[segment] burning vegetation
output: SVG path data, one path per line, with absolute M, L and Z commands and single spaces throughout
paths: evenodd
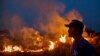
M 63 54 L 65 55 L 70 55 L 68 54 L 64 54 L 65 53 L 65 52 L 70 53 L 66 51 L 70 50 L 70 45 L 71 47 L 72 43 L 74 40 L 74 39 L 70 37 L 69 38 L 67 34 L 62 34 L 56 39 L 52 39 L 44 37 L 39 35 L 39 32 L 35 31 L 34 30 L 35 33 L 29 31 L 28 33 L 26 29 L 25 29 L 21 31 L 23 34 L 22 38 L 23 40 L 24 41 L 20 42 L 20 44 L 11 43 L 14 41 L 9 39 L 10 37 L 11 39 L 10 35 L 8 39 L 6 39 L 8 36 L 9 35 L 4 35 L 8 33 L 5 32 L 5 33 L 0 32 L 1 33 L 0 36 L 1 37 L 5 37 L 5 39 L 4 39 L 3 39 L 3 43 L 2 41 L 0 48 L 1 46 L 2 48 L 0 52 L 3 54 L 4 53 L 14 53 L 15 55 L 16 52 L 20 52 L 20 55 L 22 55 L 22 53 L 28 53 L 26 54 L 30 53 L 32 54 L 28 56 L 34 55 L 37 55 L 39 53 L 43 53 L 37 56 L 48 55 L 53 55 L 51 56 L 56 55 L 58 54 L 55 54 L 57 51 L 61 53 L 59 54 L 60 56 L 63 55 Z M 96 36 L 92 37 L 89 37 L 87 32 L 83 32 L 83 34 L 84 38 L 94 45 L 96 45 Z M 33 29 L 30 30 L 33 31 Z M 47 54 L 43 54 L 46 53 L 47 52 Z M 6 40 L 5 42 L 4 40 Z M 24 42 L 24 46 L 23 44 Z M 6 54 L 8 55 L 10 54 Z M 29 46 L 26 46 L 27 45 Z
M 42 56 L 42 55 L 45 56 L 43 55 L 50 56 L 48 55 L 55 56 L 63 56 L 61 55 L 66 56 L 66 55 L 70 56 L 69 51 L 73 41 L 74 41 L 74 39 L 70 37 L 68 37 L 68 28 L 67 28 L 64 26 L 65 24 L 70 22 L 72 20 L 68 20 L 71 19 L 75 18 L 75 19 L 79 17 L 80 19 L 77 20 L 82 20 L 81 16 L 79 16 L 79 14 L 74 10 L 70 12 L 65 18 L 68 18 L 66 19 L 65 19 L 62 17 L 58 15 L 60 14 L 54 13 L 56 15 L 51 15 L 51 18 L 56 18 L 54 19 L 49 19 L 47 23 L 45 24 L 42 22 L 40 22 L 41 24 L 40 23 L 38 27 L 42 29 L 37 30 L 39 29 L 37 27 L 37 29 L 33 27 L 24 26 L 17 28 L 13 28 L 9 30 L 0 31 L 0 40 L 1 38 L 0 45 L 0 51 L 3 55 L 3 53 L 13 53 L 15 54 L 16 52 L 20 52 L 20 55 L 22 55 L 22 53 L 26 53 L 30 56 L 33 55 L 37 56 L 35 55 Z M 100 36 L 97 35 L 97 37 L 94 33 L 95 32 L 93 32 L 85 31 L 84 29 L 83 36 L 84 38 L 94 45 L 97 45 L 98 42 L 96 38 L 99 38 Z M 99 47 L 100 43 L 99 42 L 98 46 L 95 47 Z M 15 20 L 17 18 L 19 18 L 15 16 Z M 17 23 L 13 22 L 17 25 L 18 27 Z M 91 33 L 93 33 L 93 34 L 89 34 Z M 59 52 L 59 54 L 56 53 Z M 88 34 L 88 32 L 90 33 Z M 100 52 L 99 50 L 98 52 Z M 10 54 L 6 54 L 8 55 Z
M 3 20 L 3 24 L 6 29 L 7 27 L 7 30 L 4 30 L 0 31 L 0 54 L 5 56 L 9 55 L 7 56 L 26 56 L 24 55 L 31 56 L 67 56 L 65 55 L 70 56 L 70 51 L 69 51 L 71 47 L 72 43 L 74 40 L 73 38 L 69 37 L 68 36 L 68 28 L 65 27 L 65 24 L 67 24 L 71 22 L 71 20 L 76 19 L 82 21 L 82 16 L 75 10 L 73 10 L 69 12 L 63 16 L 61 16 L 61 14 L 63 11 L 65 6 L 61 4 L 56 3 L 48 2 L 48 0 L 42 0 L 46 2 L 45 3 L 41 1 L 39 0 L 38 1 L 40 1 L 39 3 L 37 2 L 37 0 L 35 1 L 31 0 L 31 2 L 27 3 L 29 1 L 25 0 L 24 1 L 25 2 L 24 4 L 20 2 L 18 3 L 21 3 L 23 7 L 28 7 L 26 6 L 30 7 L 30 6 L 34 7 L 35 5 L 36 9 L 38 9 L 38 13 L 39 13 L 36 18 L 30 18 L 33 20 L 29 20 L 33 22 L 31 26 L 22 19 L 20 15 L 15 13 L 16 14 L 10 15 L 5 15 L 8 13 L 4 13 L 4 17 L 5 16 Z M 100 53 L 100 44 L 99 37 L 100 39 L 100 34 L 96 34 L 91 37 L 88 33 L 89 32 L 84 31 L 83 33 L 83 37 L 95 46 L 96 49 L 99 49 L 98 53 Z M 26 3 L 27 5 L 27 6 L 25 5 Z M 18 2 L 17 0 L 16 2 Z M 33 5 L 34 3 L 34 6 Z
M 44 54 L 45 52 L 46 54 L 44 55 L 48 56 L 47 55 L 55 56 L 57 55 L 57 56 L 66 55 L 70 56 L 69 51 L 73 41 L 74 41 L 74 39 L 70 37 L 68 37 L 68 28 L 67 28 L 63 25 L 66 23 L 68 23 L 72 20 L 68 20 L 74 18 L 79 18 L 77 17 L 81 18 L 77 20 L 82 20 L 81 16 L 79 16 L 79 15 L 75 17 L 76 14 L 79 14 L 74 10 L 70 12 L 65 18 L 69 18 L 66 20 L 64 19 L 57 14 L 55 13 L 54 12 L 55 16 L 53 15 L 51 15 L 51 18 L 56 18 L 54 19 L 50 19 L 49 22 L 46 23 L 48 24 L 44 24 L 43 22 L 39 22 L 41 23 L 39 26 L 41 28 L 40 32 L 37 28 L 37 31 L 34 27 L 30 27 L 24 26 L 20 28 L 16 29 L 12 29 L 8 30 L 0 31 L 0 39 L 1 37 L 0 45 L 1 49 L 0 47 L 0 52 L 3 53 L 13 53 L 15 52 L 26 53 L 24 52 L 29 53 L 29 51 L 32 55 L 36 55 L 38 53 L 43 53 L 41 54 L 40 55 L 40 56 Z M 95 45 L 99 42 L 96 42 L 96 38 L 95 37 L 97 36 L 93 35 L 95 36 L 91 36 L 91 34 L 89 36 L 88 32 L 86 32 L 85 30 L 83 33 L 83 37 L 87 40 L 94 45 Z M 56 53 L 57 51 L 60 52 L 59 55 L 56 54 L 58 53 Z M 93 32 L 89 32 L 90 33 L 92 33 Z M 99 38 L 98 36 L 97 38 Z M 98 45 L 100 45 L 99 43 Z M 29 56 L 31 56 L 30 54 Z M 16 16 L 15 17 L 16 19 Z

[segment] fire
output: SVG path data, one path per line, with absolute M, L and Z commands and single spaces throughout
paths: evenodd
M 8 45 L 10 46 L 6 46 L 4 49 L 5 52 L 12 52 L 12 45 Z
M 23 52 L 22 48 L 17 46 L 15 46 L 11 49 L 13 49 L 13 51 L 19 51 Z
M 93 43 L 95 43 L 95 39 L 93 38 L 88 38 L 90 37 L 86 38 L 85 39 L 91 43 L 95 44 Z
M 36 50 L 29 50 L 26 52 L 40 52 L 45 51 L 43 49 L 40 49 Z
M 75 41 L 74 40 L 74 38 L 71 38 L 71 42 Z
M 55 43 L 51 41 L 49 41 L 50 43 L 48 51 L 49 50 L 53 50 L 55 47 Z
M 59 40 L 60 42 L 65 43 L 66 43 L 66 35 L 62 36 L 61 34 L 61 38 Z
M 18 46 L 17 46 L 7 45 L 9 46 L 5 46 L 3 51 L 6 52 L 11 52 L 18 51 L 23 52 L 22 48 Z
M 89 41 L 89 38 L 84 38 L 88 41 Z

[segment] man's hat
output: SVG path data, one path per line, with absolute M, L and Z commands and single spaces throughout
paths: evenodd
M 72 22 L 68 25 L 69 24 L 65 24 L 66 27 L 71 27 L 78 28 L 82 28 L 82 30 L 84 26 L 83 23 L 77 20 L 72 20 Z

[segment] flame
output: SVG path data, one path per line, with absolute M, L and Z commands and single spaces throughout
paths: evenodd
M 71 38 L 71 42 L 75 41 L 74 40 L 74 38 Z
M 55 43 L 51 41 L 49 41 L 50 43 L 48 50 L 53 50 L 55 47 Z
M 10 46 L 6 46 L 4 49 L 5 52 L 12 52 L 12 45 L 8 45 Z
M 9 46 L 5 46 L 3 51 L 6 52 L 11 52 L 18 51 L 23 52 L 22 48 L 18 46 L 17 46 L 7 45 Z
M 89 40 L 89 38 L 83 38 L 86 39 L 88 42 Z
M 60 42 L 65 43 L 66 43 L 66 35 L 62 36 L 61 34 L 61 38 L 59 40 Z
M 95 39 L 93 38 L 88 38 L 90 37 L 86 38 L 83 39 L 85 39 L 91 43 L 94 44 L 95 43 Z
M 26 52 L 40 52 L 45 51 L 43 49 L 40 49 L 36 50 L 29 50 Z
M 23 52 L 22 48 L 17 46 L 14 46 L 13 49 L 13 51 L 19 51 Z

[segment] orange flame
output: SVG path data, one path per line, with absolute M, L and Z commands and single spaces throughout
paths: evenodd
M 66 35 L 62 36 L 61 34 L 61 38 L 59 40 L 60 42 L 65 43 L 66 43 Z
M 22 48 L 18 46 L 17 46 L 7 45 L 9 46 L 5 46 L 3 51 L 6 52 L 11 52 L 18 51 L 23 52 Z
M 26 52 L 40 52 L 45 51 L 43 49 L 40 49 L 36 50 L 29 50 Z
M 51 41 L 49 41 L 50 43 L 48 50 L 53 50 L 55 47 L 55 43 Z
M 74 40 L 74 38 L 71 38 L 71 42 L 75 41 Z
M 22 48 L 17 46 L 14 46 L 13 49 L 13 51 L 19 51 L 23 52 Z
M 4 52 L 12 52 L 12 45 L 8 45 L 10 46 L 6 46 L 4 49 Z

